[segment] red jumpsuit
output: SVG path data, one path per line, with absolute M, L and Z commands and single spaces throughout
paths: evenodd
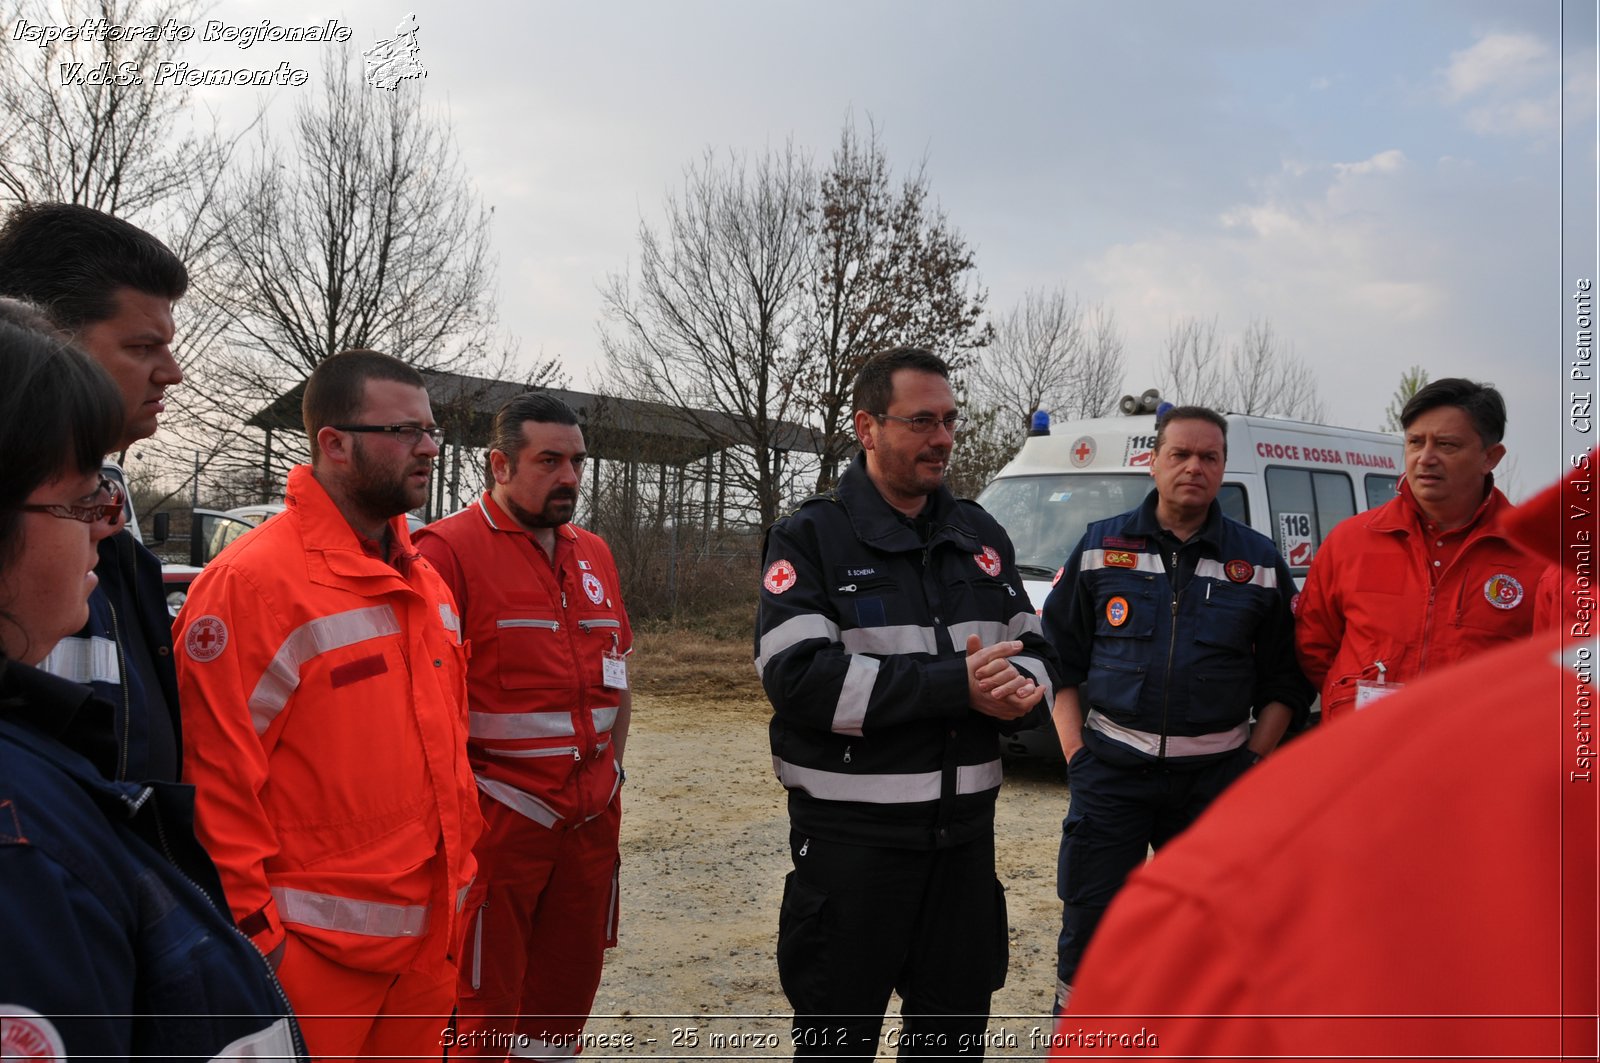
M 1307 677 L 1320 688 L 1325 721 L 1345 717 L 1355 708 L 1359 680 L 1405 684 L 1422 674 L 1468 659 L 1534 630 L 1535 598 L 1548 563 L 1529 554 L 1511 541 L 1497 525 L 1513 509 L 1503 495 L 1493 487 L 1466 530 L 1443 535 L 1429 529 L 1404 480 L 1395 499 L 1376 509 L 1347 519 L 1333 529 L 1316 554 L 1296 605 L 1296 640 L 1300 663 Z
M 1053 1058 L 1085 1056 L 1252 1058 L 1596 1058 L 1597 850 L 1600 810 L 1594 673 L 1600 645 L 1579 607 L 1572 607 L 1562 633 L 1544 632 L 1417 681 L 1336 727 L 1312 734 L 1269 759 L 1223 795 L 1190 830 L 1129 879 L 1088 949 L 1068 1012 L 1055 1032 Z M 1572 561 L 1588 555 L 1597 534 L 1592 477 L 1586 489 L 1567 488 L 1582 507 L 1545 510 L 1567 526 L 1544 540 Z
M 607 685 L 603 671 L 608 654 L 617 665 L 632 646 L 613 556 L 601 538 L 567 523 L 557 528 L 555 561 L 485 493 L 475 504 L 418 532 L 417 544 L 456 592 L 472 654 L 468 676 L 470 719 L 469 753 L 482 799 L 486 829 L 477 851 L 481 873 L 468 899 L 470 926 L 461 975 L 460 1019 L 453 1053 L 506 1057 L 508 1047 L 524 1058 L 562 1059 L 574 1055 L 601 976 L 604 949 L 616 943 L 620 771 L 614 756 L 613 728 L 626 727 L 627 692 Z
M 285 946 L 278 974 L 298 1014 L 313 1056 L 435 1054 L 452 1006 L 465 896 L 481 821 L 466 753 L 465 657 L 451 592 L 411 546 L 404 519 L 391 520 L 393 564 L 371 555 L 307 466 L 299 466 L 288 477 L 288 510 L 235 542 L 197 578 L 173 629 L 183 717 L 185 780 L 196 786 L 197 833 L 218 868 L 234 917 L 264 954 Z M 319 1013 L 360 1016 L 344 1020 L 314 1020 Z

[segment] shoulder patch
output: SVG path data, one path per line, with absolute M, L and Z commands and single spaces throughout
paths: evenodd
M 1514 576 L 1504 573 L 1497 573 L 1484 583 L 1483 592 L 1486 600 L 1497 609 L 1508 610 L 1515 608 L 1522 602 L 1524 595 L 1523 585 Z
M 793 586 L 797 579 L 797 574 L 792 564 L 785 559 L 781 559 L 771 563 L 763 577 L 763 585 L 766 590 L 775 595 L 781 594 Z
M 204 615 L 191 622 L 184 636 L 184 647 L 190 658 L 199 663 L 204 663 L 214 660 L 223 653 L 229 640 L 228 628 L 222 619 L 214 615 Z
M 998 552 L 992 547 L 984 545 L 981 553 L 973 554 L 974 559 L 978 567 L 989 576 L 998 577 L 1002 570 L 1002 560 Z
M 47 1019 L 29 1008 L 19 1005 L 0 1003 L 0 1058 L 28 1063 L 43 1063 L 69 1059 L 63 1039 L 54 1025 Z
M 1235 559 L 1227 562 L 1224 566 L 1224 571 L 1228 579 L 1236 583 L 1249 583 L 1255 574 L 1255 568 L 1251 563 L 1240 559 Z

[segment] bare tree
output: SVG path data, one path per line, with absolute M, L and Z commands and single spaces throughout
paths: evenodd
M 1167 399 L 1184 404 L 1197 404 L 1232 413 L 1279 416 L 1309 421 L 1319 421 L 1324 416 L 1313 369 L 1282 345 L 1268 318 L 1253 320 L 1225 355 L 1222 351 L 1215 317 L 1208 322 L 1186 317 L 1170 328 L 1159 386 Z
M 414 86 L 382 92 L 361 84 L 358 59 L 347 49 L 329 49 L 323 92 L 298 101 L 286 136 L 264 124 L 253 157 L 228 184 L 215 243 L 219 253 L 196 279 L 189 301 L 216 337 L 180 392 L 183 414 L 169 442 L 182 449 L 205 447 L 218 451 L 207 472 L 216 479 L 261 478 L 260 493 L 271 494 L 289 464 L 301 457 L 298 444 L 269 455 L 263 469 L 257 430 L 245 428 L 249 418 L 306 377 L 325 358 L 345 348 L 376 347 L 424 370 L 510 377 L 511 349 L 499 335 L 494 296 L 495 261 L 490 248 L 490 217 L 460 163 L 446 117 L 426 110 Z M 554 384 L 561 379 L 554 359 L 540 359 L 523 382 Z
M 976 360 L 970 374 L 974 402 L 980 407 L 998 410 L 997 428 L 1013 452 L 1020 443 L 1033 412 L 1049 410 L 1058 420 L 1102 416 L 1112 410 L 1122 383 L 1124 344 L 1112 311 L 1102 305 L 1086 306 L 1060 289 L 1025 291 L 1023 299 L 996 322 L 991 347 Z
M 840 466 L 854 448 L 851 399 L 859 368 L 872 353 L 912 343 L 942 354 L 958 373 L 988 340 L 988 331 L 979 325 L 986 294 L 976 283 L 974 254 L 940 209 L 928 203 L 929 186 L 925 165 L 916 166 L 896 187 L 875 128 L 863 138 L 848 121 L 820 183 L 817 207 L 809 224 L 815 247 L 807 283 L 805 349 L 801 379 L 806 406 L 819 424 L 822 450 L 817 490 L 836 481 Z
M 812 247 L 807 233 L 815 186 L 810 165 L 791 145 L 753 159 L 735 154 L 720 162 L 711 151 L 686 170 L 682 191 L 665 199 L 665 224 L 660 232 L 641 222 L 637 283 L 624 274 L 612 274 L 603 294 L 608 325 L 601 336 L 611 382 L 631 396 L 663 400 L 679 408 L 684 419 L 708 437 L 732 444 L 728 479 L 752 497 L 762 525 L 777 518 L 783 493 L 785 452 L 792 446 L 783 423 L 804 410 L 796 384 L 801 375 L 800 318 Z
M 1429 374 L 1421 366 L 1413 365 L 1404 372 L 1385 412 L 1385 421 L 1379 430 L 1388 432 L 1399 433 L 1403 430 L 1401 415 L 1405 406 L 1416 392 L 1429 383 Z

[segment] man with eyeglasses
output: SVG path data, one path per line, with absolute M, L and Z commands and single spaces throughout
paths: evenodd
M 156 237 L 120 219 L 82 205 L 35 202 L 14 208 L 0 227 L 0 294 L 30 301 L 49 319 L 28 325 L 63 331 L 109 373 L 123 397 L 125 425 L 116 450 L 120 453 L 153 434 L 166 407 L 166 392 L 184 379 L 170 348 L 174 338 L 173 304 L 187 292 L 188 274 L 182 262 Z M 125 527 L 98 541 L 97 586 L 90 598 L 90 619 L 82 630 L 61 641 L 41 666 L 46 671 L 88 686 L 118 709 L 112 719 L 116 781 L 178 781 L 181 773 L 181 737 L 170 629 L 159 560 Z M 108 458 L 105 471 L 125 498 L 122 470 Z
M 1178 406 L 1160 413 L 1151 467 L 1154 488 L 1138 508 L 1088 526 L 1041 610 L 1045 635 L 1060 657 L 1062 678 L 1052 716 L 1068 766 L 1071 799 L 1058 858 L 1058 893 L 1063 903 L 1055 1010 L 1066 1009 L 1079 962 L 1107 906 L 1130 873 L 1192 823 L 1224 788 L 1275 748 L 1295 717 L 1303 720 L 1315 693 L 1295 662 L 1292 604 L 1296 584 L 1272 540 L 1223 514 L 1216 500 L 1227 459 L 1226 418 L 1204 406 Z
M 873 1060 L 891 990 L 902 997 L 901 1056 L 982 1056 L 991 993 L 1005 983 L 1009 929 L 994 860 L 994 807 L 1002 777 L 997 736 L 1035 724 L 1056 680 L 1054 660 L 1016 570 L 1009 537 L 979 505 L 955 497 L 943 483 L 960 418 L 942 359 L 924 350 L 900 347 L 869 359 L 856 379 L 854 425 L 863 449 L 834 486 L 768 530 L 757 619 L 756 664 L 774 711 L 769 729 L 774 769 L 789 793 L 791 871 L 782 900 L 777 957 L 781 983 L 793 1007 L 795 1055 Z
M 467 757 L 466 661 L 453 594 L 412 544 L 403 514 L 424 502 L 439 434 L 421 375 L 385 353 L 355 349 L 324 360 L 308 379 L 302 407 L 313 463 L 290 470 L 285 513 L 242 536 L 197 577 L 174 628 L 185 713 L 185 777 L 197 787 L 197 832 L 219 867 L 234 918 L 276 966 L 314 1057 L 438 1057 L 455 998 L 464 898 L 476 865 L 471 851 L 481 828 L 476 787 Z

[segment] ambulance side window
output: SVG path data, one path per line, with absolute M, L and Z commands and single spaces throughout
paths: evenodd
M 1395 497 L 1398 487 L 1398 478 L 1394 476 L 1375 474 L 1367 474 L 1364 479 L 1364 485 L 1366 497 L 1366 508 L 1371 509 L 1383 505 Z
M 1224 516 L 1248 525 L 1249 521 L 1248 499 L 1244 487 L 1236 483 L 1225 483 L 1220 488 L 1217 499 Z
M 1349 477 L 1344 473 L 1281 468 L 1267 469 L 1266 482 L 1276 545 L 1296 575 L 1303 575 L 1321 542 L 1336 523 L 1355 514 L 1354 488 Z

